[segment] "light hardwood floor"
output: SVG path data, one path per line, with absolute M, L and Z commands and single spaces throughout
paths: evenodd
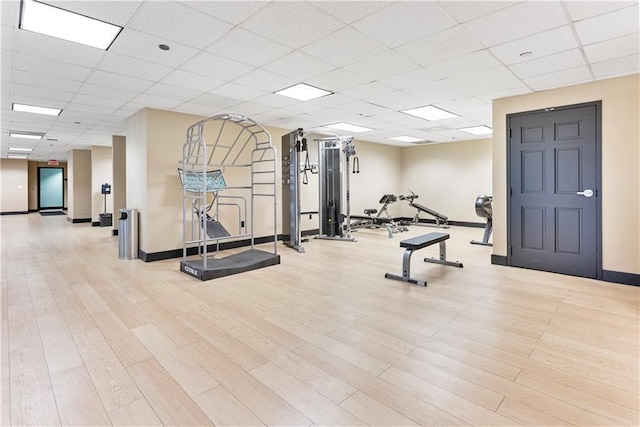
M 437 256 L 437 245 L 414 254 L 411 275 L 429 280 L 427 289 L 383 278 L 385 272 L 400 273 L 402 253 L 398 240 L 434 230 L 418 226 L 389 240 L 385 231 L 363 230 L 356 233 L 357 243 L 311 240 L 304 255 L 278 245 L 283 264 L 202 283 L 178 272 L 179 259 L 150 263 L 117 260 L 117 240 L 108 229 L 68 223 L 65 216 L 43 217 L 31 214 L 0 217 L 2 244 L 2 365 L 2 425 L 344 425 L 626 425 L 639 426 L 639 288 L 490 264 L 491 249 L 467 243 L 482 236 L 482 229 L 452 227 L 447 247 L 449 258 L 465 263 L 462 269 L 423 263 L 423 256 Z

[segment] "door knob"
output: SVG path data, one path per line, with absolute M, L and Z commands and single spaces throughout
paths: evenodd
M 590 189 L 585 189 L 587 190 L 577 192 L 576 194 L 585 196 L 585 197 L 589 198 L 593 196 L 594 195 L 594 191 Z

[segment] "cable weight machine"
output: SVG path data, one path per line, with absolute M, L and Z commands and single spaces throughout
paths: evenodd
M 317 239 L 356 241 L 351 235 L 350 198 L 350 158 L 354 159 L 353 173 L 359 173 L 359 164 L 352 136 L 342 137 L 335 135 L 313 139 L 318 145 L 318 162 L 317 167 L 309 161 L 307 140 L 304 136 L 303 129 L 300 128 L 282 137 L 282 184 L 283 226 L 284 244 L 300 252 L 304 252 L 302 245 L 303 240 L 300 224 L 301 215 L 319 214 L 319 232 Z M 319 188 L 318 211 L 301 212 L 300 193 L 301 185 L 308 184 L 308 173 L 319 174 Z

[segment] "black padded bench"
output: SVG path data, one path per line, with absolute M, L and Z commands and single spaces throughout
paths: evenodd
M 423 286 L 427 286 L 427 281 L 416 279 L 410 277 L 410 263 L 413 252 L 439 242 L 440 255 L 439 259 L 431 258 L 425 258 L 423 261 L 433 263 L 463 268 L 463 264 L 459 262 L 448 261 L 446 258 L 446 240 L 450 238 L 450 235 L 446 233 L 434 232 L 404 240 L 400 242 L 400 247 L 406 248 L 403 256 L 402 271 L 402 277 L 391 273 L 384 274 L 386 278 Z

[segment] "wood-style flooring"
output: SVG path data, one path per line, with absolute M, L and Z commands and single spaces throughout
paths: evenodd
M 428 280 L 426 289 L 383 278 L 386 272 L 400 273 L 403 250 L 397 241 L 435 230 L 418 226 L 389 240 L 386 230 L 362 230 L 356 233 L 357 243 L 310 240 L 303 255 L 278 244 L 283 264 L 202 283 L 178 271 L 179 259 L 151 263 L 118 260 L 117 240 L 109 229 L 68 223 L 65 216 L 44 217 L 33 214 L 1 217 L 1 317 L 2 425 L 152 425 L 303 426 L 522 425 L 639 426 L 639 288 L 490 264 L 491 248 L 468 244 L 470 240 L 482 238 L 482 229 L 451 227 L 447 247 L 448 257 L 465 263 L 462 269 L 424 263 L 421 258 L 437 255 L 437 245 L 413 254 L 412 276 Z

